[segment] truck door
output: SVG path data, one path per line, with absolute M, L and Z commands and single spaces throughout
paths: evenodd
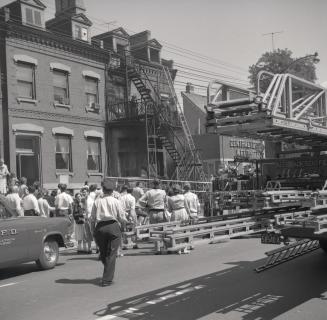
M 7 208 L 0 201 L 0 265 L 3 265 L 22 262 L 28 260 L 29 251 L 28 248 L 29 245 L 28 230 L 26 230 L 24 222 L 24 217 L 20 217 L 16 215 L 16 213 L 12 211 Z

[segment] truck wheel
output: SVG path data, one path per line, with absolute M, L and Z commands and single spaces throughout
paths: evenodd
M 319 240 L 319 243 L 322 250 L 326 252 L 324 253 L 327 253 L 327 240 Z
M 39 267 L 44 270 L 50 269 L 54 268 L 57 263 L 59 256 L 59 250 L 58 243 L 54 240 L 49 239 L 44 241 L 41 253 L 39 258 L 36 262 Z

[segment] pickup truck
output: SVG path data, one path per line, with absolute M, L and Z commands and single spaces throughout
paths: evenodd
M 0 268 L 10 267 L 17 264 L 33 261 L 42 269 L 49 269 L 54 268 L 57 263 L 59 256 L 59 247 L 64 247 L 69 244 L 68 229 L 70 222 L 68 219 L 62 218 L 29 217 L 19 216 L 14 210 L 10 209 L 4 196 L 0 196 Z

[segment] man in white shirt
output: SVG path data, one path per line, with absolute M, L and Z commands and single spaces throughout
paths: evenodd
M 122 204 L 124 210 L 127 215 L 128 220 L 135 226 L 137 222 L 137 219 L 135 211 L 135 203 L 136 203 L 135 199 L 132 195 L 132 193 L 133 189 L 129 188 L 129 186 L 125 185 L 122 188 L 122 190 L 120 200 Z
M 156 179 L 153 182 L 153 189 L 149 190 L 138 200 L 137 205 L 143 207 L 143 209 L 146 205 L 148 207 L 150 224 L 165 222 L 164 212 L 166 205 L 167 198 L 166 197 L 166 193 L 164 190 L 160 189 L 160 181 Z
M 104 266 L 102 281 L 100 283 L 101 286 L 108 286 L 112 284 L 115 270 L 115 265 L 117 254 L 121 241 L 121 230 L 118 222 L 125 223 L 126 221 L 125 213 L 122 207 L 121 202 L 113 197 L 114 184 L 108 180 L 105 180 L 102 185 L 103 191 L 103 197 L 98 197 L 95 201 L 92 211 L 92 220 L 96 222 L 95 233 L 95 238 L 100 250 L 100 259 Z
M 24 216 L 39 216 L 40 214 L 39 206 L 38 203 L 37 199 L 35 195 L 36 191 L 34 186 L 29 186 L 28 189 L 28 195 L 25 196 L 23 200 Z
M 69 217 L 70 214 L 72 214 L 72 210 L 73 198 L 66 192 L 67 188 L 67 184 L 59 184 L 60 192 L 56 197 L 55 200 L 56 216 L 59 217 Z
M 55 204 L 56 212 L 55 216 L 58 217 L 68 218 L 70 221 L 70 225 L 68 229 L 68 235 L 70 238 L 74 231 L 73 218 L 72 214 L 73 212 L 72 208 L 73 204 L 73 198 L 66 192 L 67 188 L 67 184 L 59 184 L 60 193 L 56 196 L 55 200 Z
M 191 187 L 189 183 L 186 183 L 184 186 L 185 193 L 184 194 L 186 205 L 186 209 L 191 219 L 198 219 L 198 217 L 201 213 L 201 208 L 198 196 L 190 191 Z
M 22 200 L 19 196 L 19 187 L 17 186 L 13 186 L 9 188 L 9 194 L 6 196 L 7 202 L 10 208 L 16 212 L 18 216 L 24 216 L 24 211 L 22 207 Z

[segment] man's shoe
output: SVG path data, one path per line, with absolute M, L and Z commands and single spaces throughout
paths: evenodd
M 101 287 L 105 287 L 113 285 L 113 281 L 102 281 L 104 280 L 100 281 L 100 285 Z

